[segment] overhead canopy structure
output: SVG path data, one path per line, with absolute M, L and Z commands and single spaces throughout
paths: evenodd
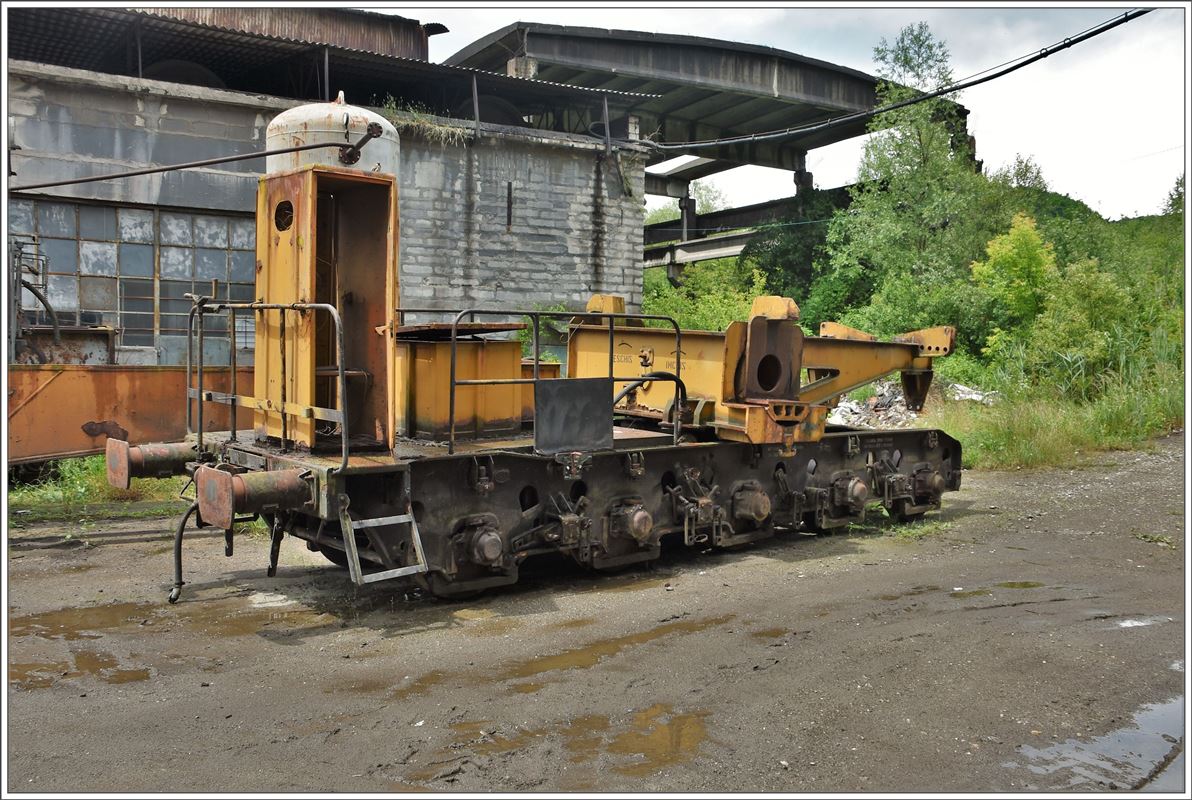
M 627 128 L 627 117 L 637 117 L 640 136 L 665 144 L 701 143 L 804 126 L 876 108 L 878 77 L 846 67 L 770 47 L 692 36 L 518 22 L 484 36 L 447 59 L 444 63 L 592 88 L 646 94 L 638 98 L 608 98 L 622 118 L 610 121 L 614 135 Z M 680 198 L 680 220 L 647 229 L 645 264 L 670 266 L 740 253 L 750 235 L 749 227 L 776 215 L 790 198 L 709 215 L 697 215 L 689 182 L 748 164 L 791 171 L 798 191 L 814 187 L 805 162 L 808 151 L 865 134 L 869 120 L 863 118 L 815 132 L 765 141 L 751 140 L 654 151 L 649 164 L 659 168 L 646 173 L 646 193 Z M 683 155 L 694 156 L 679 164 L 662 164 Z M 969 111 L 957 105 L 962 121 Z
M 11 9 L 8 17 L 9 59 L 304 100 L 329 99 L 342 89 L 350 103 L 380 106 L 390 97 L 404 107 L 438 115 L 471 119 L 478 112 L 483 122 L 559 129 L 555 122 L 571 115 L 586 134 L 591 120 L 600 118 L 607 93 L 578 86 L 509 77 L 503 67 L 496 73 L 426 62 L 426 37 L 446 29 L 436 23 L 423 24 L 403 17 L 342 9 L 289 9 L 285 15 L 269 9 L 28 7 Z
M 594 88 L 661 95 L 643 99 L 622 108 L 639 119 L 641 134 L 662 143 L 705 141 L 803 125 L 875 107 L 877 78 L 856 70 L 769 47 L 690 36 L 517 22 L 483 37 L 447 59 L 445 63 Z M 654 163 L 686 153 L 701 157 L 701 161 L 683 166 L 661 178 L 681 183 L 748 163 L 803 173 L 807 151 L 865 133 L 865 120 L 781 141 L 729 143 L 719 147 L 659 152 Z

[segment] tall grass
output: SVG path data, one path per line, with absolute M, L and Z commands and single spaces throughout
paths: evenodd
M 102 503 L 146 501 L 164 501 L 176 499 L 185 482 L 185 478 L 179 477 L 163 479 L 135 479 L 128 490 L 113 488 L 107 483 L 105 457 L 98 455 L 89 457 L 62 460 L 49 464 L 40 480 L 28 483 L 10 483 L 7 501 L 9 508 L 23 508 L 28 509 L 52 507 L 64 510 Z
M 922 424 L 939 428 L 960 440 L 964 449 L 964 466 L 984 468 L 1041 467 L 1067 464 L 1092 451 L 1131 449 L 1143 445 L 1149 439 L 1183 426 L 1185 402 L 1183 372 L 1164 364 L 1142 375 L 1115 376 L 1105 381 L 1102 393 L 1087 402 L 1055 391 L 1047 392 L 1038 387 L 1015 392 L 991 406 L 965 402 L 945 402 L 929 408 Z

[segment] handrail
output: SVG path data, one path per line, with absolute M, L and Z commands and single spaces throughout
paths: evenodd
M 407 313 L 455 314 L 451 327 L 448 447 L 448 455 L 454 454 L 455 438 L 456 386 L 523 384 L 537 384 L 542 380 L 539 376 L 540 348 L 539 335 L 541 318 L 597 317 L 608 320 L 609 342 L 609 379 L 615 382 L 632 382 L 640 380 L 641 376 L 625 377 L 615 376 L 615 324 L 617 320 L 664 321 L 670 323 L 675 332 L 675 395 L 673 407 L 673 442 L 678 445 L 681 433 L 683 408 L 680 399 L 682 395 L 681 369 L 682 331 L 675 319 L 665 315 L 640 314 L 597 311 L 532 311 L 472 308 L 463 310 L 427 308 L 397 308 L 399 323 Z M 477 315 L 488 316 L 521 316 L 530 318 L 533 328 L 534 378 L 458 380 L 457 372 L 458 327 L 465 316 L 474 320 Z
M 341 437 L 341 464 L 335 471 L 341 472 L 347 469 L 349 456 L 349 434 L 346 407 L 348 397 L 345 366 L 346 360 L 343 327 L 338 310 L 334 305 L 326 303 L 278 303 L 213 301 L 210 297 L 187 294 L 192 301 L 187 349 L 187 431 L 191 432 L 190 400 L 192 396 L 198 398 L 198 451 L 202 452 L 202 410 L 204 402 L 214 402 L 229 405 L 233 416 L 232 429 L 234 438 L 236 407 L 250 407 L 248 401 L 256 398 L 242 398 L 233 392 L 216 396 L 216 392 L 203 392 L 202 369 L 203 364 L 202 343 L 204 328 L 204 315 L 228 310 L 233 321 L 237 310 L 249 310 L 257 312 L 276 310 L 280 312 L 281 331 L 286 328 L 286 312 L 326 311 L 335 324 L 337 353 L 337 375 L 340 409 L 331 409 L 311 406 L 304 409 L 313 415 L 319 411 L 319 418 L 337 421 L 340 425 Z M 198 387 L 191 387 L 191 340 L 194 334 L 194 320 L 197 313 L 199 320 L 198 338 L 200 349 L 198 360 Z M 282 382 L 283 392 L 280 406 L 277 410 L 283 421 L 283 446 L 285 446 L 285 422 L 288 416 L 298 416 L 286 408 L 291 404 L 285 402 L 284 388 L 286 381 L 283 354 Z M 229 330 L 230 345 L 235 352 L 235 332 L 233 324 Z

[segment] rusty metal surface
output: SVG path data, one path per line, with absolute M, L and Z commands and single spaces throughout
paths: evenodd
M 118 439 L 127 441 L 128 431 L 117 423 L 111 420 L 104 420 L 102 421 L 89 421 L 81 426 L 82 431 L 88 436 L 95 437 L 102 435 L 112 439 Z
M 195 460 L 198 450 L 193 442 L 158 443 L 130 446 L 125 436 L 109 436 L 106 443 L 106 470 L 109 485 L 121 489 L 129 488 L 131 477 L 163 477 L 184 474 L 186 462 Z
M 109 438 L 106 443 L 105 453 L 106 473 L 108 484 L 117 489 L 129 489 L 131 476 L 130 447 L 126 440 L 114 438 Z
M 132 444 L 181 440 L 186 435 L 185 418 L 179 399 L 185 397 L 186 377 L 184 367 L 54 365 L 10 365 L 8 369 L 8 428 L 9 464 L 32 463 L 49 459 L 103 453 L 109 433 L 123 430 Z M 212 389 L 226 391 L 231 381 L 228 368 L 208 368 Z M 225 409 L 214 409 L 204 420 L 211 430 L 227 430 L 230 420 Z M 252 381 L 251 367 L 238 370 L 241 386 Z M 251 414 L 242 410 L 238 417 L 239 425 L 250 426 Z
M 106 327 L 76 326 L 60 326 L 56 342 L 54 331 L 50 326 L 30 326 L 23 331 L 24 347 L 21 352 L 12 355 L 12 363 L 31 364 L 68 364 L 105 365 L 114 363 L 116 330 Z
M 308 44 L 329 45 L 384 55 L 426 60 L 428 56 L 426 33 L 418 21 L 398 16 L 361 13 L 346 9 L 289 7 L 281 14 L 277 8 L 231 7 L 186 8 L 166 7 L 136 9 L 142 14 L 159 18 L 170 19 L 207 27 Z
M 311 485 L 304 478 L 308 471 L 301 469 L 290 469 L 248 472 L 240 475 L 204 466 L 195 471 L 195 481 L 200 515 L 204 522 L 220 528 L 232 528 L 234 517 L 279 509 L 300 509 L 311 500 Z
M 438 341 L 449 340 L 451 335 L 451 325 L 447 323 L 423 323 L 402 325 L 396 328 L 394 334 L 399 339 L 407 339 L 423 341 L 432 340 Z M 528 327 L 525 323 L 505 322 L 473 322 L 459 325 L 456 331 L 458 336 L 467 336 L 481 334 L 518 331 Z

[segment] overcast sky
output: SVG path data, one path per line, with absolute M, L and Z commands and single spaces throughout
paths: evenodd
M 1186 162 L 1185 8 L 1163 8 L 1021 70 L 965 92 L 958 100 L 971 110 L 968 129 L 976 137 L 977 155 L 990 171 L 1012 160 L 1016 152 L 1034 157 L 1052 188 L 1084 201 L 1109 218 L 1157 212 Z M 476 39 L 516 21 L 695 35 L 770 46 L 873 73 L 873 48 L 883 36 L 891 41 L 904 26 L 922 20 L 950 47 L 954 76 L 961 78 L 1045 47 L 1119 14 L 1130 7 L 1038 8 L 896 8 L 736 6 L 710 7 L 515 5 L 464 8 L 445 4 L 440 6 L 369 7 L 447 26 L 451 32 L 430 38 L 430 60 L 441 62 Z M 711 178 L 735 206 L 793 194 L 791 174 L 759 167 L 743 167 Z M 809 152 L 808 163 L 818 186 L 828 188 L 853 181 L 862 146 L 859 139 Z M 665 201 L 654 197 L 651 207 Z

